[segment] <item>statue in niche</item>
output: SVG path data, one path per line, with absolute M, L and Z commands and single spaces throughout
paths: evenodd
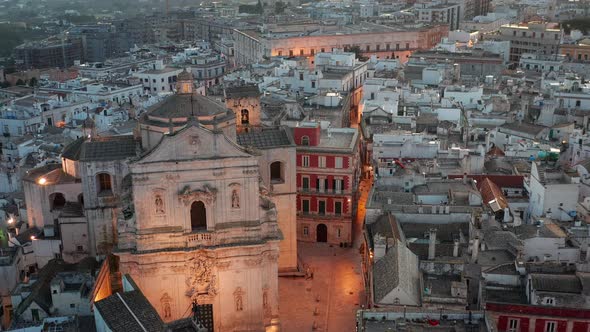
M 165 213 L 164 208 L 164 203 L 162 198 L 161 195 L 156 195 L 155 201 L 156 211 L 157 214 L 163 214 Z
M 236 300 L 236 310 L 238 311 L 242 311 L 243 309 L 242 297 L 240 296 L 238 296 Z
M 242 287 L 238 287 L 234 293 L 236 311 L 243 311 L 243 297 L 244 293 L 241 288 Z
M 233 190 L 232 195 L 232 208 L 240 208 L 240 200 L 239 195 L 237 190 Z
M 164 318 L 170 318 L 171 316 L 171 297 L 166 293 L 165 292 L 161 299 L 161 301 L 163 309 L 163 314 Z

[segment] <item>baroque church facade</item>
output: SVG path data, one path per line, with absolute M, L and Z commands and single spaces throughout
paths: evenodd
M 34 227 L 56 226 L 69 237 L 62 239 L 65 247 L 84 248 L 84 252 L 63 259 L 74 261 L 85 255 L 100 256 L 112 253 L 119 257 L 119 271 L 130 276 L 166 322 L 191 316 L 194 305 L 205 315 L 206 323 L 216 331 L 277 331 L 280 325 L 278 302 L 278 273 L 297 270 L 295 210 L 295 146 L 288 130 L 278 128 L 238 136 L 236 128 L 236 115 L 233 110 L 193 91 L 193 79 L 188 72 L 178 75 L 178 92 L 151 108 L 141 117 L 135 136 L 110 138 L 96 137 L 91 120 L 84 124 L 87 135 L 64 149 L 61 168 L 42 170 L 31 174 L 25 193 L 31 210 L 29 224 Z M 46 197 L 66 191 L 59 200 L 59 207 Z M 85 243 L 67 243 L 83 237 Z

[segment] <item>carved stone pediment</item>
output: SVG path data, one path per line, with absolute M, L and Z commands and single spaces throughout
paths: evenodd
M 166 163 L 172 161 L 193 161 L 199 159 L 203 160 L 218 156 L 222 156 L 227 158 L 240 157 L 246 157 L 250 156 L 242 147 L 228 139 L 222 132 L 213 132 L 198 126 L 190 126 L 180 130 L 174 135 L 164 135 L 163 139 L 150 151 L 139 159 L 135 164 L 151 164 L 161 162 Z
M 189 185 L 182 189 L 178 196 L 179 200 L 183 202 L 187 206 L 191 204 L 194 201 L 200 200 L 209 205 L 213 204 L 215 202 L 217 193 L 217 189 L 213 188 L 208 185 L 204 185 L 203 189 L 191 190 Z

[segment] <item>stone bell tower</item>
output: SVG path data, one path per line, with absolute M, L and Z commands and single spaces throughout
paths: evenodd
M 246 132 L 255 127 L 261 126 L 260 117 L 261 110 L 260 99 L 261 94 L 257 86 L 253 85 L 243 85 L 245 86 L 230 87 L 225 90 L 225 105 L 234 112 L 236 117 L 236 127 L 238 132 Z
M 191 94 L 193 93 L 194 81 L 192 74 L 185 69 L 177 76 L 177 84 L 176 89 L 178 94 Z
M 96 126 L 95 122 L 90 116 L 88 112 L 87 113 L 87 117 L 84 121 L 82 125 L 82 130 L 84 137 L 88 139 L 92 139 L 96 137 Z

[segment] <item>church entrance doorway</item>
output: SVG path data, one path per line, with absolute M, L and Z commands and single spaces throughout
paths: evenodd
M 327 226 L 324 224 L 318 224 L 316 230 L 317 242 L 327 242 Z
M 192 203 L 190 212 L 191 222 L 191 227 L 193 231 L 201 230 L 205 230 L 207 228 L 206 213 L 206 209 L 204 203 L 201 201 L 196 201 Z

